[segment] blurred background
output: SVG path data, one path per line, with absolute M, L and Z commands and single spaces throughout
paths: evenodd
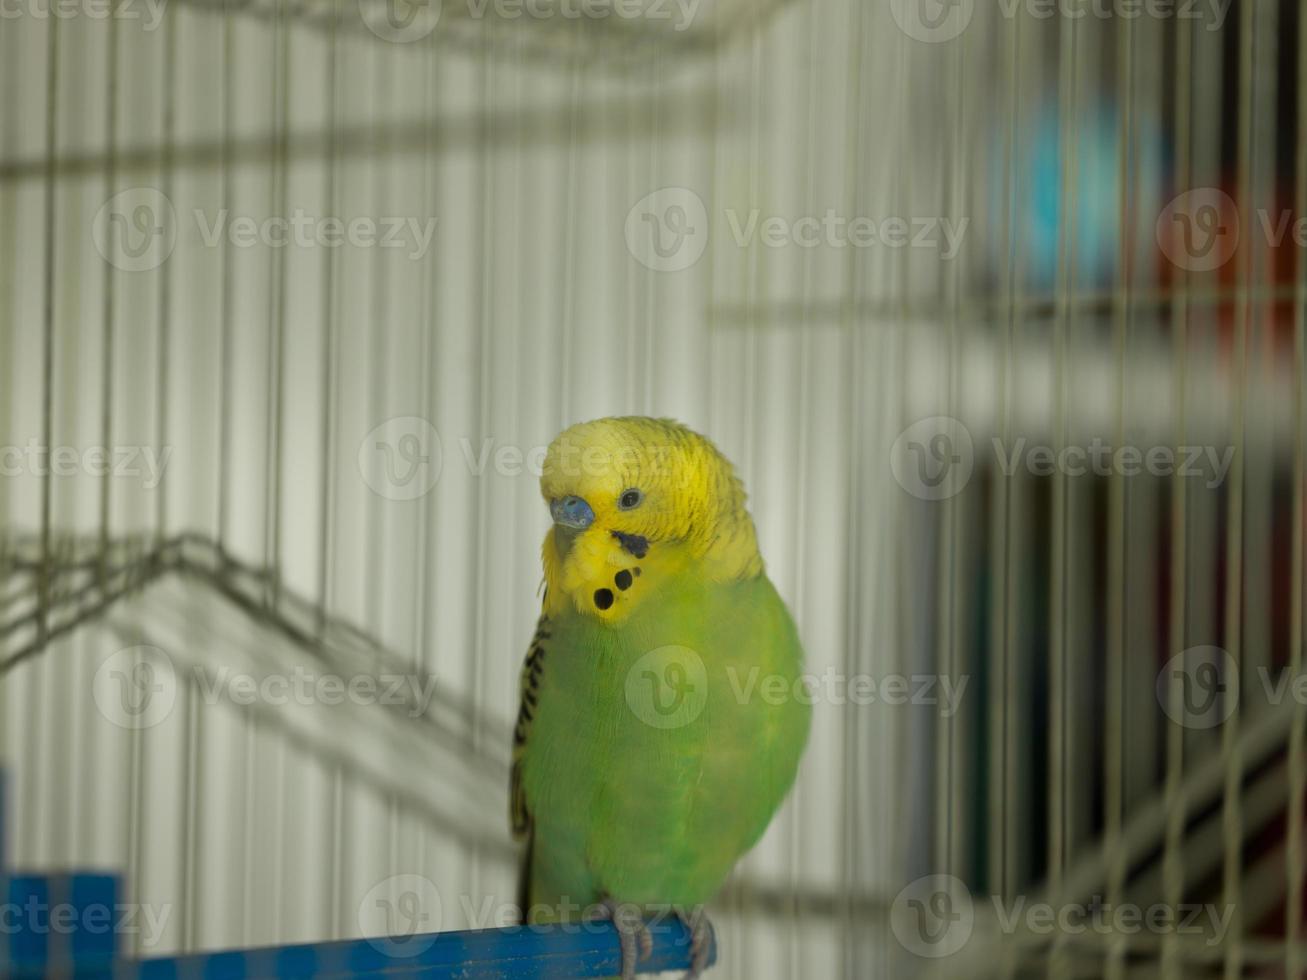
M 795 793 L 712 908 L 723 952 L 714 977 L 1302 976 L 1307 683 L 1302 682 L 1307 194 L 1307 20 L 1296 0 L 592 0 L 5 0 L 0 23 L 0 756 L 8 781 L 7 860 L 18 868 L 101 867 L 124 873 L 129 898 L 160 920 L 123 938 L 138 955 L 502 924 L 511 920 L 516 856 L 507 831 L 508 760 L 519 670 L 538 612 L 539 544 L 549 522 L 536 485 L 543 448 L 568 423 L 619 412 L 672 416 L 711 436 L 742 471 L 771 576 L 798 620 L 816 693 L 814 731 Z

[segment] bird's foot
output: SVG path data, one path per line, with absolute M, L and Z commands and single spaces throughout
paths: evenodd
M 691 933 L 691 965 L 683 980 L 697 980 L 708 966 L 713 940 L 713 928 L 702 905 L 688 909 L 678 908 L 676 912 L 678 917 Z
M 639 906 L 628 903 L 619 903 L 610 898 L 606 898 L 587 913 L 586 917 L 592 921 L 599 920 L 610 920 L 619 933 L 622 957 L 622 967 L 621 980 L 635 980 L 637 964 L 652 955 L 653 941 Z

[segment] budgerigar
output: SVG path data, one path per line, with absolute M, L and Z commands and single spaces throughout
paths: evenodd
M 531 921 L 578 917 L 586 907 L 611 917 L 622 937 L 623 977 L 630 978 L 651 944 L 645 917 L 673 908 L 692 927 L 692 977 L 705 967 L 710 929 L 701 913 L 741 856 L 758 841 L 794 781 L 810 723 L 810 707 L 800 685 L 802 651 L 792 619 L 765 572 L 742 485 L 729 462 L 708 440 L 674 421 L 627 416 L 576 424 L 557 437 L 546 454 L 540 485 L 554 522 L 543 543 L 544 593 L 542 614 L 525 662 L 512 768 L 511 817 L 515 836 L 526 842 L 520 902 Z

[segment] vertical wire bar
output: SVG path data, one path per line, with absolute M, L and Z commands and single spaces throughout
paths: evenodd
M 274 610 L 278 607 L 282 572 L 282 479 L 283 449 L 286 262 L 286 247 L 273 247 L 270 282 L 267 382 L 271 404 L 265 436 L 265 470 L 267 482 L 264 495 L 265 531 L 263 564 L 267 573 L 263 602 Z M 273 82 L 273 123 L 269 149 L 272 163 L 272 177 L 270 193 L 270 214 L 284 219 L 287 199 L 288 169 L 287 162 L 289 95 L 289 31 L 284 0 L 274 0 L 273 28 L 270 40 Z
M 865 452 L 863 429 L 862 328 L 857 317 L 864 289 L 863 265 L 855 249 L 849 249 L 840 311 L 841 331 L 850 349 L 845 360 L 845 383 L 849 401 L 849 432 L 848 543 L 845 552 L 845 597 L 846 662 L 852 661 L 851 677 L 863 669 L 861 598 L 865 572 L 863 543 L 865 534 L 861 479 Z M 857 831 L 863 824 L 857 785 L 864 770 L 857 712 L 845 711 L 843 718 L 843 749 L 845 776 L 840 782 L 840 837 L 843 853 L 848 855 L 840 876 L 840 923 L 842 954 L 841 976 L 849 980 L 857 978 L 859 959 L 853 907 L 854 892 L 862 883 L 862 835 Z M 864 183 L 860 170 L 863 153 L 862 113 L 864 36 L 863 3 L 849 2 L 849 59 L 850 71 L 845 126 L 845 192 L 843 197 L 855 215 L 861 214 Z
M 1188 811 L 1188 798 L 1184 791 L 1184 726 L 1174 721 L 1183 715 L 1182 695 L 1178 685 L 1167 685 L 1166 771 L 1164 795 L 1166 802 L 1165 842 L 1162 849 L 1162 896 L 1169 908 L 1178 908 L 1184 894 L 1184 826 Z M 1188 549 L 1189 539 L 1187 478 L 1179 469 L 1171 481 L 1171 572 L 1170 625 L 1166 628 L 1170 646 L 1161 659 L 1167 661 L 1188 647 Z M 1188 439 L 1189 292 L 1191 285 L 1188 269 L 1176 267 L 1170 271 L 1180 280 L 1172 295 L 1171 330 L 1172 334 L 1171 399 L 1174 405 L 1176 458 Z M 1192 179 L 1191 117 L 1193 102 L 1191 58 L 1194 44 L 1188 21 L 1180 19 L 1176 36 L 1175 155 L 1175 188 L 1187 188 Z M 1167 980 L 1180 976 L 1178 936 L 1173 931 L 1162 938 L 1162 974 Z
M 234 329 L 233 300 L 234 278 L 230 236 L 223 236 L 219 247 L 220 281 L 219 303 L 220 343 L 219 428 L 217 454 L 217 476 L 218 490 L 216 524 L 217 545 L 220 559 L 225 564 L 228 553 L 228 536 L 231 517 L 228 481 L 231 470 L 233 429 L 232 416 L 234 373 L 233 365 Z M 232 162 L 232 135 L 235 123 L 235 72 L 233 67 L 235 56 L 232 6 L 239 0 L 224 0 L 221 18 L 222 101 L 221 144 L 219 159 L 222 207 L 230 210 L 234 193 Z
M 437 411 L 436 378 L 438 374 L 437 358 L 439 351 L 437 333 L 441 325 L 437 315 L 439 238 L 433 233 L 427 259 L 420 272 L 423 316 L 417 375 L 423 418 L 434 425 Z M 418 539 L 422 546 L 415 557 L 414 576 L 416 595 L 420 597 L 433 594 L 435 578 L 433 538 L 437 522 L 432 519 L 432 509 L 439 497 L 429 493 L 418 512 Z M 422 154 L 422 217 L 427 221 L 433 215 L 439 195 L 439 184 L 434 125 L 425 125 Z M 434 674 L 434 665 L 426 663 L 426 639 L 428 635 L 430 602 L 417 601 L 411 643 L 413 653 L 409 666 L 416 677 L 425 669 Z M 435 43 L 430 43 L 422 59 L 424 87 L 423 102 L 423 120 L 433 120 L 439 99 L 437 50 Z
M 48 452 L 53 443 L 53 421 L 55 338 L 56 181 L 58 176 L 58 131 L 59 17 L 47 20 L 47 56 L 45 120 L 45 162 L 43 208 L 44 235 L 43 328 L 43 362 L 42 440 Z M 41 483 L 41 573 L 38 578 L 38 602 L 37 639 L 40 646 L 45 647 L 49 632 L 50 595 L 52 515 L 52 469 L 47 467 Z M 33 670 L 32 704 L 40 704 L 39 687 L 40 670 Z M 28 794 L 24 809 L 36 806 L 36 794 Z
M 1307 344 L 1307 248 L 1298 248 L 1296 255 L 1293 340 L 1294 346 L 1293 379 L 1294 398 L 1291 568 L 1289 677 L 1295 681 L 1303 675 L 1304 661 L 1304 484 L 1307 479 Z M 1295 703 L 1289 745 L 1289 801 L 1287 823 L 1286 957 L 1285 976 L 1299 976 L 1305 966 L 1300 943 L 1304 905 L 1304 880 L 1307 876 L 1307 858 L 1304 847 L 1304 797 L 1307 789 L 1307 707 L 1301 700 Z M 1307 13 L 1299 9 L 1298 16 L 1295 187 L 1295 207 L 1298 217 L 1307 215 Z
M 177 867 L 179 892 L 183 897 L 181 943 L 184 950 L 193 943 L 196 920 L 191 898 L 195 865 L 190 859 L 196 852 L 194 838 L 195 802 L 199 760 L 194 754 L 195 716 L 191 685 L 184 680 L 179 686 L 179 713 L 183 727 L 182 757 L 184 764 L 180 789 L 183 828 L 178 836 L 180 848 Z M 172 202 L 174 194 L 177 81 L 178 11 L 165 19 L 163 35 L 163 85 L 161 175 L 162 190 L 165 200 Z M 171 267 L 166 261 L 159 271 L 157 302 L 158 330 L 155 431 L 157 444 L 161 449 L 168 444 L 169 432 L 168 422 L 171 339 L 171 320 L 173 304 Z M 155 547 L 160 550 L 167 538 L 167 493 L 162 487 L 156 492 Z M 136 868 L 137 882 L 141 880 L 141 868 Z
M 803 9 L 804 28 L 807 34 L 807 126 L 803 167 L 806 180 L 804 192 L 804 213 L 811 215 L 816 211 L 814 149 L 817 142 L 816 124 L 822 115 L 815 99 L 817 67 L 821 63 L 820 52 L 815 46 L 819 34 L 814 1 Z M 790 899 L 786 944 L 790 952 L 789 973 L 794 977 L 802 974 L 802 925 L 805 911 L 799 899 L 799 869 L 802 859 L 802 806 L 792 805 L 789 810 L 786 877 Z M 809 403 L 809 369 L 811 362 L 811 337 L 813 256 L 809 249 L 801 257 L 799 357 L 793 368 L 796 372 L 797 432 L 807 433 L 811 415 Z M 801 629 L 805 621 L 805 591 L 808 536 L 797 521 L 792 522 L 794 530 L 793 549 L 795 572 L 792 579 L 793 614 Z M 795 483 L 794 514 L 807 515 L 809 495 L 807 478 L 810 468 L 809 439 L 799 438 Z
M 709 208 L 716 209 L 721 201 L 718 174 L 721 151 L 722 130 L 719 126 L 726 74 L 731 64 L 720 55 L 713 59 L 711 77 L 712 84 L 708 110 L 709 120 L 708 132 Z M 710 242 L 704 253 L 705 270 L 704 279 L 707 285 L 707 309 L 705 315 L 701 356 L 707 367 L 707 378 L 716 379 L 715 365 L 716 307 L 718 265 L 716 261 L 716 250 Z M 736 947 L 742 945 L 739 940 L 743 932 L 742 925 L 741 894 L 737 882 L 725 894 L 724 910 L 730 924 L 731 936 Z M 720 42 L 723 36 L 723 24 L 715 21 L 710 28 L 720 50 Z M 710 432 L 713 428 L 713 403 L 709 398 L 706 408 Z M 732 957 L 730 975 L 734 978 L 739 976 L 738 962 Z
M 498 212 L 489 176 L 494 163 L 495 146 L 491 131 L 495 110 L 496 54 L 487 33 L 483 31 L 478 55 L 481 71 L 481 79 L 476 157 L 478 162 L 475 194 L 479 210 L 477 253 L 481 258 L 477 272 L 475 321 L 478 325 L 475 431 L 484 439 L 486 423 L 491 420 L 492 396 L 495 285 L 487 271 L 496 267 L 495 256 L 497 240 L 493 224 Z M 476 545 L 470 579 L 476 586 L 471 597 L 473 638 L 468 647 L 468 674 L 472 682 L 467 708 L 468 735 L 474 752 L 481 751 L 485 737 L 483 708 L 487 701 L 486 658 L 482 655 L 487 631 L 488 609 L 486 598 L 490 592 L 488 552 L 490 537 L 485 484 L 482 480 L 473 495 L 473 525 L 476 529 Z M 474 844 L 470 849 L 468 881 L 474 894 L 480 887 L 482 857 L 480 847 Z
M 910 422 L 909 386 L 901 380 L 908 376 L 910 365 L 906 328 L 907 316 L 906 285 L 900 262 L 896 267 L 892 258 L 887 256 L 888 273 L 885 280 L 888 302 L 897 314 L 898 328 L 894 333 L 895 376 L 899 379 L 894 392 L 897 423 L 900 430 Z M 893 121 L 896 152 L 892 160 L 893 174 L 888 180 L 888 193 L 896 196 L 890 207 L 891 211 L 903 208 L 903 175 L 907 153 L 906 121 L 909 62 L 906 35 L 901 31 L 894 36 L 895 88 L 892 96 L 895 112 Z M 906 517 L 897 523 L 892 536 L 892 550 L 896 572 L 893 585 L 894 607 L 903 611 L 908 604 L 903 583 L 912 573 L 906 549 L 910 534 L 904 525 L 918 517 L 906 503 Z M 918 873 L 917 856 L 910 847 L 892 850 L 888 864 L 896 891 L 904 877 Z M 894 657 L 902 657 L 910 636 L 904 621 L 910 617 L 902 611 L 894 624 Z M 907 724 L 891 719 L 893 738 L 906 743 L 911 732 Z M 909 798 L 915 797 L 915 787 L 908 785 L 909 769 L 903 775 Z M 901 838 L 911 846 L 913 833 L 909 829 Z
M 263 603 L 275 612 L 279 609 L 283 568 L 282 553 L 283 464 L 284 454 L 284 361 L 286 322 L 287 262 L 285 246 L 273 249 L 269 304 L 270 334 L 268 344 L 267 382 L 271 404 L 265 440 L 265 486 L 264 511 L 266 516 L 263 565 L 266 573 Z M 272 179 L 270 214 L 285 220 L 287 207 L 290 80 L 290 29 L 284 0 L 275 0 L 271 51 L 274 86 L 273 131 L 271 135 Z M 287 745 L 279 738 L 274 747 L 276 771 L 273 806 L 274 854 L 287 854 Z M 283 861 L 275 858 L 271 863 L 272 935 L 278 942 L 283 935 L 285 874 Z
M 576 315 L 576 279 L 578 238 L 576 216 L 580 187 L 580 94 L 582 90 L 583 60 L 579 54 L 573 54 L 570 63 L 570 88 L 568 96 L 568 146 L 564 217 L 563 247 L 558 256 L 561 280 L 559 317 L 561 336 L 555 367 L 559 390 L 558 424 L 560 431 L 573 420 L 571 392 L 571 367 Z
M 1124 475 L 1114 466 L 1109 479 L 1108 522 L 1107 626 L 1108 643 L 1105 778 L 1105 849 L 1108 902 L 1117 905 L 1125 885 L 1125 857 L 1121 843 L 1125 806 L 1124 780 L 1126 735 L 1125 698 L 1126 598 L 1129 571 L 1126 556 L 1129 497 Z M 1117 190 L 1120 227 L 1112 305 L 1115 388 L 1114 397 L 1114 441 L 1116 446 L 1125 446 L 1127 406 L 1127 354 L 1132 312 L 1133 265 L 1133 239 L 1130 143 L 1134 117 L 1134 20 L 1127 20 L 1121 25 L 1117 87 L 1124 100 L 1117 129 Z
M 59 17 L 47 20 L 47 57 L 45 119 L 45 160 L 42 210 L 44 227 L 43 250 L 42 439 L 47 455 L 53 448 L 55 325 L 56 196 L 58 132 Z M 55 556 L 52 547 L 52 519 L 53 467 L 47 467 L 41 481 L 40 569 L 37 579 L 37 643 L 43 651 L 48 643 L 52 575 Z M 25 794 L 20 794 L 23 821 L 15 846 L 21 850 L 23 839 L 36 840 L 40 797 L 34 777 Z M 29 671 L 28 704 L 43 705 L 42 683 L 45 665 L 37 664 Z M 37 756 L 40 746 L 29 744 L 24 754 L 29 759 Z
M 750 407 L 743 429 L 743 443 L 740 465 L 746 476 L 746 485 L 756 485 L 754 428 L 757 419 L 750 408 L 757 403 L 756 377 L 758 366 L 757 342 L 758 326 L 757 296 L 761 259 L 757 249 L 751 249 L 745 263 L 745 325 L 744 348 L 740 374 L 743 379 L 742 403 Z M 759 171 L 760 167 L 764 80 L 763 69 L 764 37 L 756 33 L 752 36 L 750 70 L 751 74 L 748 131 L 748 203 L 753 206 L 759 201 Z M 747 941 L 747 929 L 741 919 L 739 948 L 742 954 L 736 960 L 741 976 L 751 977 L 757 972 L 753 962 L 753 944 Z M 747 884 L 740 889 L 741 906 L 749 907 L 749 889 Z
M 117 266 L 106 260 L 102 264 L 104 279 L 100 314 L 102 343 L 101 396 L 100 400 L 101 418 L 100 438 L 102 447 L 113 446 L 113 421 L 115 318 L 114 306 L 116 297 Z M 104 109 L 106 121 L 104 201 L 112 199 L 116 192 L 117 166 L 118 97 L 120 66 L 118 35 L 118 17 L 119 1 L 115 0 L 108 19 Z M 98 582 L 102 595 L 107 592 L 110 563 L 112 484 L 110 469 L 106 467 L 100 479 L 99 509 Z M 82 841 L 89 842 L 93 837 L 96 814 L 92 807 L 86 805 L 82 810 L 83 824 L 77 833 Z M 98 777 L 97 773 L 90 776 L 93 786 Z M 0 696 L 0 707 L 5 703 Z
M 962 524 L 958 513 L 962 503 L 956 493 L 942 500 L 941 542 L 943 553 L 938 571 L 943 616 L 937 640 L 938 673 L 953 683 L 959 678 L 961 601 L 962 585 L 959 579 L 959 556 Z M 939 870 L 957 877 L 961 871 L 959 852 L 964 815 L 957 810 L 962 793 L 955 792 L 961 751 L 956 714 L 935 708 L 936 769 L 935 797 L 943 802 L 935 845 L 940 858 Z M 967 162 L 964 121 L 966 46 L 964 34 L 952 40 L 954 56 L 950 61 L 951 84 L 946 90 L 954 108 L 948 126 L 952 143 L 949 155 L 948 179 L 944 192 L 948 199 L 940 213 L 957 218 L 964 213 L 964 182 Z M 945 403 L 944 414 L 952 420 L 961 415 L 960 394 L 963 351 L 961 313 L 961 257 L 954 255 L 943 284 L 945 294 L 947 342 Z
M 426 641 L 430 627 L 429 603 L 420 599 L 435 593 L 436 571 L 433 542 L 438 522 L 433 520 L 432 509 L 440 498 L 435 494 L 428 494 L 418 509 L 418 541 L 422 544 L 415 552 L 414 576 L 415 594 L 420 598 L 415 604 L 413 631 L 411 637 L 412 654 L 409 667 L 414 677 L 433 674 L 435 665 L 429 662 Z M 435 380 L 439 373 L 437 358 L 440 347 L 436 334 L 441 325 L 437 315 L 439 237 L 433 232 L 427 258 L 420 272 L 423 317 L 419 347 L 418 389 L 421 393 L 421 415 L 434 426 L 438 408 Z M 429 221 L 435 212 L 439 189 L 434 126 L 425 125 L 422 153 L 422 218 Z M 422 57 L 423 79 L 422 119 L 433 120 L 439 101 L 437 45 L 429 42 Z M 409 820 L 413 839 L 412 868 L 428 875 L 425 848 L 426 834 L 417 818 Z M 391 874 L 399 873 L 400 868 L 392 861 Z
M 1184 716 L 1180 685 L 1168 684 L 1168 723 L 1166 727 L 1164 794 L 1167 815 L 1164 836 L 1162 867 L 1164 903 L 1176 909 L 1182 900 L 1185 883 L 1185 870 L 1182 853 L 1188 805 L 1184 782 L 1185 727 L 1174 720 Z M 1172 479 L 1169 620 L 1167 634 L 1170 646 L 1161 658 L 1165 663 L 1188 647 L 1188 511 L 1187 478 L 1179 468 Z M 1179 459 L 1187 440 L 1187 374 L 1189 358 L 1189 304 L 1190 276 L 1188 270 L 1175 265 L 1170 272 L 1179 282 L 1172 287 L 1172 393 L 1176 454 Z M 1175 114 L 1175 188 L 1187 190 L 1192 180 L 1192 57 L 1193 40 L 1188 19 L 1180 19 L 1177 24 Z M 1177 980 L 1181 976 L 1177 933 L 1170 931 L 1162 939 L 1162 964 L 1163 980 Z
M 324 632 L 334 590 L 335 511 L 336 497 L 334 491 L 335 473 L 339 360 L 339 310 L 337 301 L 338 269 L 336 249 L 325 249 L 322 299 L 324 338 L 322 389 L 323 411 L 321 432 L 322 460 L 318 597 L 317 632 L 320 639 Z M 327 93 L 327 175 L 326 188 L 327 214 L 339 214 L 340 124 L 339 72 L 340 52 L 339 29 L 341 0 L 331 0 L 331 15 L 328 34 Z M 341 845 L 343 772 L 337 764 L 332 769 L 328 782 L 326 805 L 332 859 L 322 911 L 327 934 L 338 939 L 340 932 L 338 911 L 342 906 L 344 864 Z
M 390 363 L 396 340 L 389 313 L 389 295 L 386 279 L 386 265 L 381 248 L 374 248 L 366 265 L 369 293 L 369 312 L 372 333 L 376 340 L 371 349 L 364 410 L 369 412 L 368 426 L 379 425 L 391 412 L 388 402 Z M 367 575 L 363 590 L 362 616 L 368 630 L 387 640 L 390 632 L 386 627 L 383 597 L 387 594 L 386 565 L 381 558 L 389 545 L 386 501 L 375 493 L 364 496 L 362 519 L 368 531 L 363 549 Z M 387 65 L 383 50 L 390 45 L 371 45 L 367 48 L 371 58 L 371 103 L 368 119 L 369 152 L 366 164 L 371 176 L 371 210 L 375 220 L 388 213 L 385 206 L 385 154 L 381 138 L 381 111 L 390 104 Z M 387 793 L 382 800 L 389 829 L 386 858 L 386 874 L 396 874 L 398 838 L 397 828 L 398 810 L 394 795 Z M 397 900 L 396 889 L 392 883 L 390 900 Z M 355 799 L 351 784 L 351 802 Z
M 1012 771 L 1015 743 L 1018 680 L 1014 663 L 1015 645 L 1016 597 L 1012 586 L 1017 558 L 1014 542 L 1014 477 L 996 476 L 994 531 L 995 590 L 999 598 L 999 608 L 992 620 L 991 655 L 997 652 L 992 690 L 999 695 L 991 698 L 991 780 L 989 798 L 990 869 L 988 887 L 1005 901 L 1012 900 L 1017 883 L 1012 842 L 1015 834 L 1015 789 Z M 1018 284 L 1022 238 L 1017 223 L 1017 188 L 1016 173 L 1020 132 L 1021 38 L 1021 16 L 1012 17 L 1008 38 L 1011 55 L 1005 61 L 1009 72 L 1007 98 L 1008 130 L 1003 162 L 1006 184 L 1005 188 L 1003 293 L 999 308 L 1006 311 L 999 363 L 999 415 L 1002 444 L 1011 446 L 1012 430 L 1015 340 L 1022 316 L 1021 303 L 1022 288 Z M 1000 967 L 1004 976 L 1011 976 L 1017 964 L 1010 948 L 1003 950 Z
M 163 54 L 162 144 L 160 158 L 162 193 L 167 201 L 171 202 L 175 193 L 173 180 L 175 157 L 176 119 L 176 67 L 177 29 L 175 16 L 165 20 L 162 42 Z M 172 279 L 169 263 L 165 262 L 158 270 L 157 316 L 156 405 L 155 436 L 160 449 L 167 444 L 169 399 L 168 385 L 169 377 L 168 364 L 171 352 Z M 167 536 L 167 493 L 161 489 L 156 493 L 155 532 L 155 547 L 160 549 Z
M 897 316 L 895 339 L 897 416 L 900 429 L 911 423 L 911 386 L 905 382 L 914 368 L 908 325 L 911 321 L 910 280 L 907 260 L 897 253 L 888 257 L 887 289 Z M 894 198 L 890 210 L 896 214 L 907 211 L 910 198 L 909 148 L 912 144 L 909 128 L 912 60 L 910 46 L 904 32 L 899 31 L 895 39 L 896 87 L 893 100 L 896 107 L 894 171 L 890 186 Z M 895 608 L 911 610 L 910 591 L 903 585 L 915 577 L 917 560 L 908 556 L 913 534 L 909 524 L 921 520 L 920 513 L 909 505 L 908 517 L 896 526 L 893 547 L 898 573 L 895 577 Z M 904 838 L 908 846 L 895 853 L 893 860 L 895 883 L 906 873 L 915 876 L 921 870 L 918 830 L 911 825 Z M 916 617 L 912 611 L 896 620 L 895 671 L 904 674 L 912 673 L 906 660 L 914 631 L 910 625 Z M 902 773 L 909 800 L 919 798 L 919 775 L 905 766 Z M 935 854 L 929 853 L 933 823 L 926 826 L 926 873 L 936 872 Z M 894 730 L 894 739 L 910 743 L 911 722 L 905 717 Z
M 1055 466 L 1052 490 L 1052 553 L 1050 565 L 1049 732 L 1048 881 L 1053 893 L 1059 893 L 1070 847 L 1067 833 L 1069 814 L 1067 779 L 1070 765 L 1068 682 L 1068 623 L 1067 602 L 1070 572 L 1067 538 L 1071 514 L 1071 503 L 1065 466 Z M 1077 149 L 1076 118 L 1077 18 L 1063 17 L 1060 22 L 1059 91 L 1060 170 L 1058 248 L 1053 331 L 1054 359 L 1054 452 L 1059 460 L 1068 442 L 1068 393 L 1072 380 L 1067 369 L 1072 295 L 1076 286 L 1074 236 L 1078 214 L 1075 164 Z
M 116 297 L 117 268 L 114 263 L 105 261 L 103 265 L 104 275 L 101 310 L 102 356 L 101 389 L 101 446 L 113 446 L 113 382 L 115 331 L 114 305 Z M 107 60 L 105 84 L 105 103 L 106 133 L 104 199 L 109 200 L 116 194 L 119 68 L 118 15 L 119 0 L 115 0 L 107 26 Z M 106 467 L 100 479 L 99 523 L 99 580 L 102 593 L 107 589 L 111 516 L 111 471 Z
M 53 446 L 55 328 L 56 182 L 58 175 L 57 151 L 58 127 L 59 18 L 53 17 L 47 21 L 47 57 L 45 119 L 45 161 L 43 207 L 44 236 L 42 373 L 43 377 L 42 412 L 42 443 L 48 454 Z M 54 553 L 52 547 L 52 519 L 53 467 L 47 467 L 41 481 L 40 571 L 37 577 L 37 643 L 43 651 L 49 641 L 49 623 Z M 19 793 L 23 818 L 22 835 L 17 835 L 16 847 L 21 851 L 24 835 L 29 840 L 36 840 L 41 795 L 34 775 L 24 794 Z M 37 664 L 29 672 L 27 702 L 31 705 L 43 704 L 43 677 L 46 665 Z M 41 746 L 29 744 L 23 755 L 30 759 L 36 757 Z
M 1232 442 L 1235 447 L 1227 519 L 1225 621 L 1225 645 L 1241 681 L 1244 659 L 1242 650 L 1243 520 L 1246 438 L 1245 423 L 1247 389 L 1247 346 L 1253 303 L 1255 251 L 1251 244 L 1254 173 L 1254 75 L 1256 4 L 1248 3 L 1241 8 L 1238 110 L 1242 115 L 1239 121 L 1238 159 L 1240 242 L 1245 244 L 1241 271 L 1237 272 L 1235 327 L 1233 358 Z M 1243 821 L 1241 800 L 1243 763 L 1239 741 L 1242 717 L 1240 699 L 1236 697 L 1231 714 L 1222 728 L 1221 757 L 1226 770 L 1221 818 L 1223 842 L 1222 899 L 1230 913 L 1232 938 L 1225 947 L 1224 968 L 1226 980 L 1236 980 L 1242 973 L 1244 923 L 1241 906 Z
M 394 335 L 390 321 L 383 249 L 373 248 L 367 268 L 370 282 L 370 315 L 375 343 L 372 348 L 369 382 L 370 412 L 369 425 L 378 425 L 389 412 L 386 397 L 389 387 L 387 383 Z M 385 500 L 375 493 L 365 497 L 365 521 L 368 531 L 365 550 L 368 573 L 364 591 L 363 618 L 369 629 L 384 637 L 388 634 L 382 622 L 382 596 L 387 594 L 382 557 L 386 544 Z M 380 53 L 385 46 L 371 45 L 373 75 L 372 84 L 373 95 L 368 138 L 372 146 L 367 165 L 371 168 L 373 214 L 378 218 L 386 213 L 383 203 L 385 184 L 381 138 L 380 107 L 389 103 L 385 60 Z

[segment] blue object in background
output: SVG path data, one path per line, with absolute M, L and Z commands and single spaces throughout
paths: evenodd
M 1062 169 L 1065 134 L 1060 123 L 1060 108 L 1055 101 L 1044 103 L 1031 118 L 1022 121 L 1012 170 L 1014 233 L 1019 236 L 1018 252 L 1026 288 L 1050 292 L 1057 284 L 1064 223 L 1069 245 L 1073 250 L 1071 271 L 1075 290 L 1111 287 L 1114 278 L 1122 233 L 1120 155 L 1122 148 L 1121 115 L 1114 106 L 1102 104 L 1083 107 L 1070 122 L 1075 128 L 1072 138 L 1074 193 L 1064 194 Z M 1126 148 L 1135 164 L 1126 178 L 1137 215 L 1146 213 L 1150 203 L 1164 198 L 1169 151 L 1163 131 L 1155 120 L 1137 111 L 1132 123 L 1133 145 Z M 1004 165 L 1009 134 L 1001 125 L 993 132 L 989 164 L 992 213 L 1003 217 L 1010 190 Z M 1004 267 L 1008 245 L 1003 235 L 1004 221 L 990 222 L 991 269 L 998 276 Z M 1152 233 L 1142 218 L 1135 231 L 1151 243 Z M 1152 249 L 1135 254 L 1151 262 Z

